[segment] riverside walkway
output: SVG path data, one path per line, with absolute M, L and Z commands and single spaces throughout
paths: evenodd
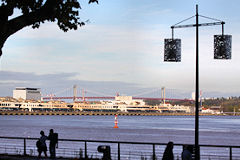
M 56 160 L 80 160 L 89 159 L 95 160 L 102 159 L 104 151 L 99 152 L 98 147 L 101 146 L 109 146 L 109 152 L 107 152 L 111 157 L 112 160 L 122 160 L 129 159 L 134 160 L 147 159 L 152 160 L 161 159 L 165 148 L 167 143 L 158 143 L 136 142 L 112 141 L 86 140 L 70 139 L 59 139 L 59 148 L 56 149 L 57 156 Z M 29 160 L 44 159 L 48 160 L 50 158 L 37 158 L 38 153 L 36 147 L 36 142 L 38 138 L 14 137 L 0 137 L 0 160 Z M 200 145 L 200 152 L 201 160 L 227 160 L 240 160 L 240 146 L 213 145 Z M 190 144 L 174 144 L 174 155 L 175 159 L 181 159 L 181 153 L 184 145 L 192 145 Z
M 54 159 L 46 158 L 44 157 L 40 158 L 36 156 L 30 156 L 18 155 L 14 155 L 0 154 L 0 160 L 52 160 Z M 54 160 L 76 160 L 76 158 L 62 158 L 60 157 L 59 159 L 59 157 Z

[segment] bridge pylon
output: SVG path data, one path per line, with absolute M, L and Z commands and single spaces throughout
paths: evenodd
M 73 102 L 77 101 L 76 100 L 77 94 L 77 85 L 74 85 L 73 88 Z
M 164 106 L 165 104 L 165 87 L 162 87 L 161 90 L 161 97 L 163 100 Z

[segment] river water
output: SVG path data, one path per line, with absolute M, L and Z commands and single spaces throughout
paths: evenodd
M 0 116 L 0 136 L 21 137 L 32 137 L 36 138 L 40 136 L 39 132 L 42 130 L 48 135 L 49 129 L 53 128 L 59 135 L 59 139 L 71 139 L 94 140 L 130 141 L 133 142 L 147 142 L 166 143 L 170 141 L 177 143 L 194 144 L 194 138 L 195 120 L 194 116 L 118 116 L 118 129 L 114 129 L 114 116 L 37 116 Z M 199 144 L 214 145 L 240 145 L 240 116 L 200 116 L 199 123 Z

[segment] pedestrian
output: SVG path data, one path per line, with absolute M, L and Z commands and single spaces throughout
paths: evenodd
M 36 144 L 38 149 L 39 154 L 38 157 L 41 157 L 41 153 L 44 152 L 45 157 L 47 157 L 47 148 L 46 144 L 47 136 L 45 136 L 44 131 L 40 131 L 40 133 L 41 137 L 39 139 Z
M 192 155 L 191 150 L 192 152 L 192 147 L 188 145 L 184 145 L 183 147 L 183 151 L 181 155 L 182 156 L 182 160 L 192 160 Z
M 173 149 L 173 144 L 174 146 L 173 142 L 170 141 L 170 143 L 169 141 L 165 149 L 162 160 L 174 160 Z
M 52 129 L 50 129 L 48 139 L 50 140 L 49 147 L 50 154 L 50 158 L 56 158 L 56 149 L 58 146 L 58 134 L 53 132 L 55 131 Z

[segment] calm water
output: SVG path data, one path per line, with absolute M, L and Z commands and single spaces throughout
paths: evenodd
M 194 144 L 194 128 L 195 121 L 194 116 L 118 116 L 119 124 L 119 129 L 114 129 L 114 116 L 0 116 L 0 136 L 27 137 L 39 137 L 40 130 L 44 130 L 47 135 L 50 128 L 52 128 L 59 133 L 59 138 L 64 138 L 94 140 L 112 140 L 127 141 L 150 142 L 155 142 L 164 143 L 170 141 L 177 143 L 187 143 Z M 240 117 L 236 116 L 205 116 L 200 118 L 200 131 L 199 135 L 200 139 L 200 144 L 234 145 L 240 145 Z

